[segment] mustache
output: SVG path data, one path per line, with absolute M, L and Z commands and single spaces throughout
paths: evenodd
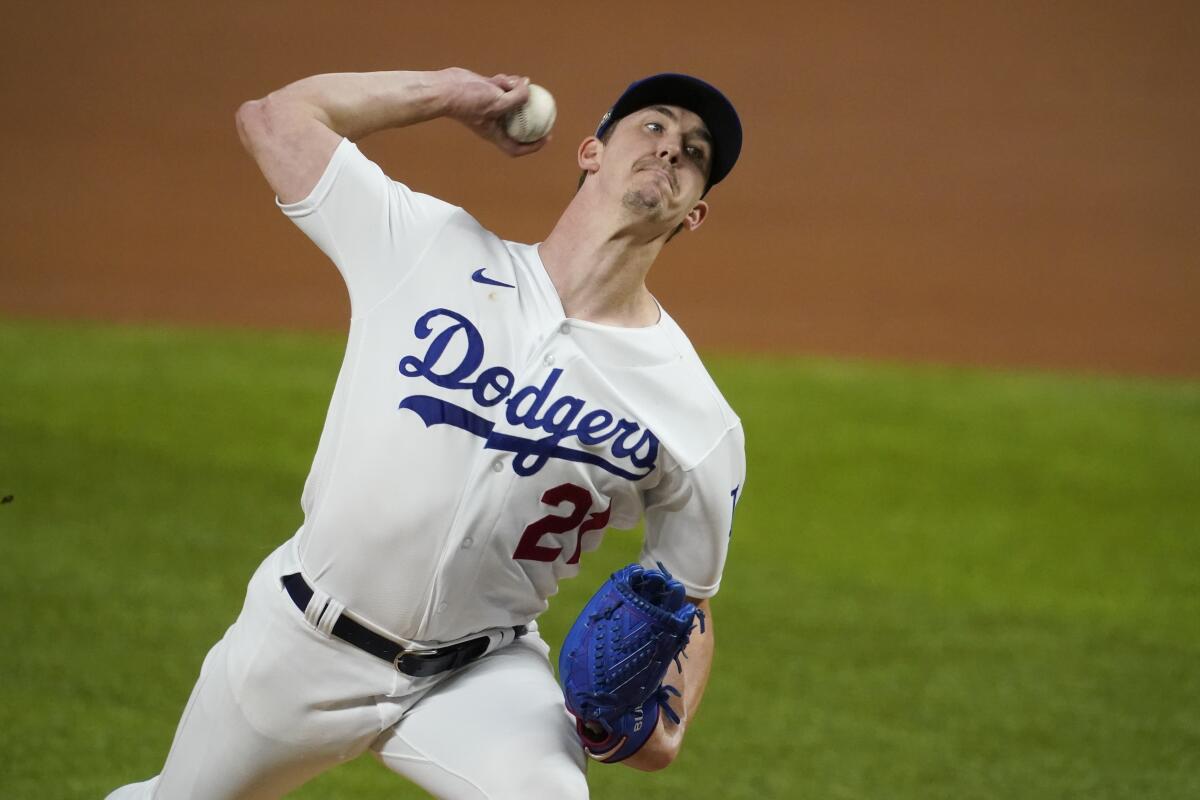
M 635 162 L 636 171 L 648 168 L 662 170 L 667 176 L 673 190 L 678 191 L 678 183 L 676 174 L 674 169 L 663 163 L 658 157 L 648 157 Z

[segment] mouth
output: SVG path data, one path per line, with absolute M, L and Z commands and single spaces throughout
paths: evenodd
M 678 189 L 677 183 L 674 174 L 667 170 L 656 165 L 645 165 L 639 168 L 639 171 L 646 171 L 661 176 L 667 181 L 673 193 L 677 193 Z

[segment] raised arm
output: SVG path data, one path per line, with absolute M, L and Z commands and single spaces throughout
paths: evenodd
M 675 724 L 664 714 L 660 715 L 657 729 L 638 752 L 619 763 L 644 771 L 656 771 L 666 767 L 679 755 L 687 726 L 695 718 L 708 681 L 714 650 L 713 620 L 709 601 L 689 598 L 706 616 L 703 635 L 698 624 L 693 630 L 686 651 L 686 658 L 681 658 L 682 671 L 672 665 L 662 683 L 678 688 L 682 696 L 671 703 L 680 718 L 680 724 Z
M 236 113 L 238 136 L 283 204 L 306 198 L 318 181 L 342 137 L 357 140 L 379 130 L 399 128 L 440 117 L 455 118 L 510 155 L 517 156 L 537 151 L 545 140 L 523 145 L 512 140 L 503 132 L 502 117 L 528 100 L 528 78 L 502 74 L 487 78 L 464 69 L 452 68 L 433 72 L 395 72 L 327 74 L 305 78 L 259 99 L 245 102 Z

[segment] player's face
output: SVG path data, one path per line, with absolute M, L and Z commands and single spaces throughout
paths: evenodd
M 700 203 L 710 169 L 713 148 L 710 134 L 698 114 L 676 106 L 651 106 L 633 113 L 619 121 L 604 149 L 604 170 L 617 179 L 622 195 L 622 204 L 631 211 L 661 219 L 672 228 L 679 223 Z

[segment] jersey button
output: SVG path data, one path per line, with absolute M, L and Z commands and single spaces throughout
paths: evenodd
M 570 325 L 565 322 L 560 325 L 560 333 L 565 335 L 570 333 Z
M 547 354 L 544 358 L 544 364 L 548 366 L 553 365 L 555 361 L 553 354 Z
M 443 602 L 438 605 L 437 609 L 437 613 L 441 613 L 447 610 L 448 604 L 445 602 Z
M 493 462 L 491 467 L 494 472 L 498 473 L 502 472 L 504 468 L 504 464 L 502 460 L 498 459 Z
M 469 549 L 474 543 L 472 538 L 468 537 L 463 540 L 462 545 L 463 549 Z

